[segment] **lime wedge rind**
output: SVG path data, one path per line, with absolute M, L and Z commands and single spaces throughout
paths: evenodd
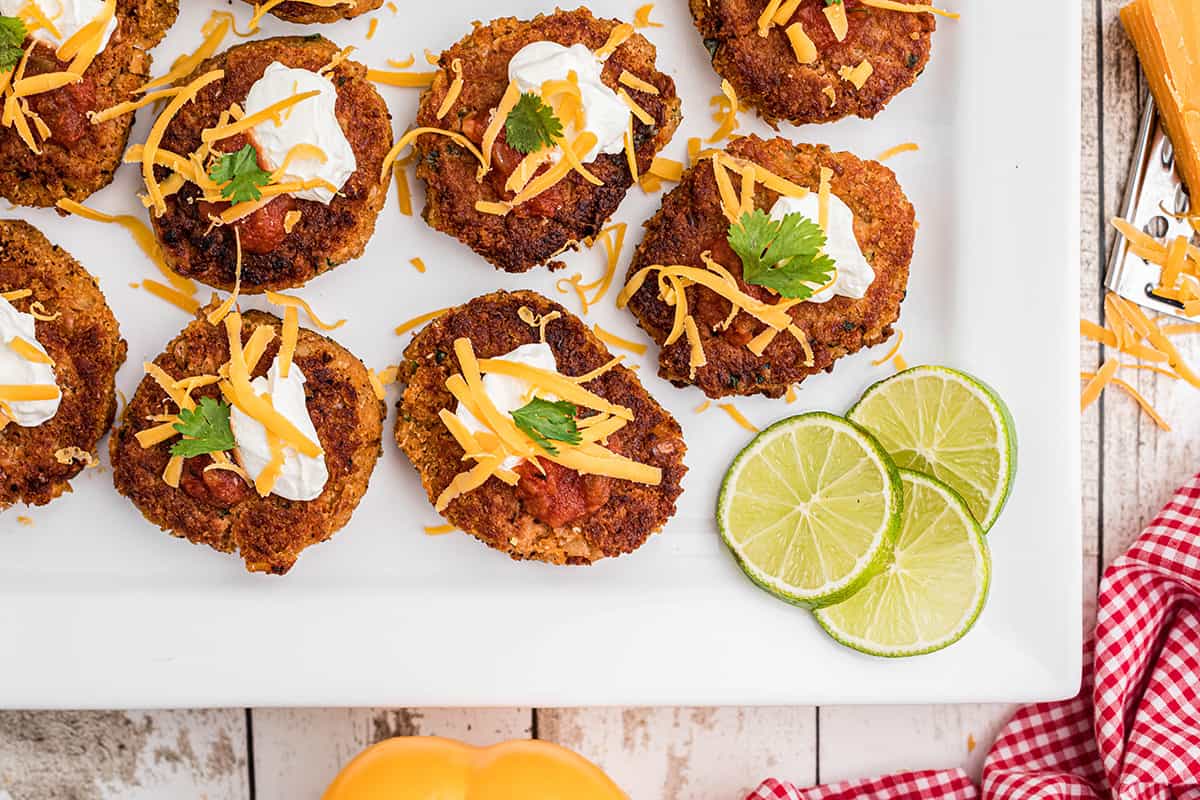
M 794 605 L 814 609 L 840 602 L 851 596 L 890 563 L 892 548 L 899 533 L 903 498 L 899 473 L 895 464 L 875 438 L 860 427 L 840 417 L 822 412 L 813 412 L 782 420 L 760 432 L 738 455 L 730 467 L 722 484 L 717 503 L 717 521 L 722 538 L 740 567 L 751 581 L 774 596 Z M 729 514 L 738 491 L 737 480 L 752 459 L 762 459 L 764 449 L 775 443 L 783 436 L 792 436 L 793 443 L 806 429 L 831 431 L 837 436 L 845 436 L 858 444 L 881 484 L 879 495 L 884 498 L 880 524 L 870 532 L 871 543 L 855 560 L 854 565 L 838 577 L 812 589 L 797 586 L 768 573 L 746 556 L 745 547 L 753 536 L 740 539 L 732 535 L 733 527 L 729 522 Z
M 967 504 L 951 487 L 927 475 L 909 470 L 900 469 L 902 480 L 919 486 L 925 491 L 934 493 L 944 501 L 948 510 L 957 518 L 974 555 L 975 571 L 975 590 L 969 601 L 962 604 L 961 612 L 945 634 L 934 639 L 918 640 L 901 645 L 887 645 L 848 631 L 843 610 L 836 605 L 814 610 L 814 617 L 829 636 L 845 646 L 871 656 L 887 658 L 903 658 L 928 654 L 946 648 L 962 639 L 972 628 L 983 610 L 990 590 L 991 564 L 990 554 L 983 528 L 974 518 Z M 872 610 L 877 611 L 884 603 L 885 595 L 881 592 L 872 592 L 872 586 L 864 586 L 856 600 L 865 603 L 875 601 Z M 903 562 L 905 555 L 905 543 L 917 541 L 916 537 L 908 537 L 910 531 L 902 530 L 894 554 L 895 562 Z M 927 612 L 929 609 L 905 609 L 895 613 Z M 876 573 L 871 580 L 886 580 L 882 573 Z
M 906 383 L 912 383 L 932 377 L 955 384 L 975 397 L 987 411 L 997 435 L 995 441 L 981 443 L 981 449 L 990 444 L 994 449 L 999 465 L 995 482 L 987 487 L 974 486 L 981 494 L 987 497 L 986 507 L 979 503 L 973 509 L 985 533 L 991 529 L 1003 510 L 1011 494 L 1017 466 L 1017 443 L 1015 422 L 1009 410 L 996 391 L 978 378 L 948 367 L 926 365 L 911 368 L 876 383 L 866 390 L 857 403 L 847 412 L 846 418 L 874 433 L 886 446 L 889 440 L 876 429 L 877 404 L 892 403 L 889 396 L 904 391 Z M 947 464 L 932 464 L 919 460 L 913 452 L 892 446 L 891 455 L 900 467 L 914 469 L 948 483 L 969 479 L 956 475 Z M 948 424 L 954 424 L 958 418 L 952 418 Z

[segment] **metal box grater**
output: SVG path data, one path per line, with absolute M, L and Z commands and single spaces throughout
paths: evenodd
M 1179 236 L 1192 237 L 1193 231 L 1187 220 L 1178 217 L 1188 213 L 1190 206 L 1188 192 L 1175 170 L 1172 144 L 1159 122 L 1156 106 L 1152 97 L 1147 96 L 1144 114 L 1141 121 L 1131 176 L 1127 185 L 1121 213 L 1131 224 L 1162 241 L 1169 241 Z M 1152 291 L 1160 282 L 1161 268 L 1130 253 L 1125 237 L 1119 236 L 1108 263 L 1105 285 L 1120 296 L 1147 308 L 1184 319 L 1181 306 L 1178 302 L 1156 296 Z

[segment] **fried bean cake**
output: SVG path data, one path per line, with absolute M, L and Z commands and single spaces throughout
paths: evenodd
M 385 406 L 375 393 L 366 367 L 354 355 L 333 340 L 300 326 L 291 363 L 303 371 L 303 401 L 323 454 L 327 478 L 312 500 L 285 499 L 273 490 L 264 495 L 249 471 L 240 424 L 230 424 L 239 439 L 225 452 L 184 457 L 172 477 L 173 447 L 184 440 L 168 431 L 155 435 L 180 414 L 181 401 L 214 406 L 223 400 L 229 386 L 202 378 L 188 386 L 188 377 L 232 375 L 230 326 L 239 327 L 251 378 L 267 377 L 277 366 L 285 323 L 266 312 L 248 311 L 239 318 L 235 311 L 220 324 L 211 324 L 205 316 L 215 309 L 207 307 L 159 355 L 132 397 L 110 443 L 115 488 L 131 500 L 147 520 L 173 535 L 228 553 L 239 552 L 248 571 L 283 575 L 292 567 L 303 549 L 326 540 L 346 525 L 364 493 L 380 451 Z M 274 329 L 266 344 L 254 344 L 254 331 L 264 326 Z M 226 407 L 225 415 L 238 423 L 237 410 Z M 299 458 L 289 447 L 285 458 Z M 219 462 L 241 468 L 213 466 Z
M 761 317 L 769 315 L 782 298 L 764 286 L 746 282 L 742 262 L 729 243 L 731 224 L 725 212 L 712 158 L 706 158 L 685 172 L 680 183 L 664 197 L 659 211 L 645 223 L 645 236 L 636 248 L 626 281 L 639 277 L 640 283 L 628 284 L 619 302 L 628 306 L 640 325 L 659 345 L 659 375 L 679 386 L 695 385 L 711 398 L 739 395 L 783 396 L 788 387 L 818 373 L 830 371 L 838 359 L 889 339 L 906 293 L 916 229 L 915 213 L 890 168 L 821 146 L 795 144 L 781 137 L 767 140 L 751 135 L 730 143 L 722 160 L 735 196 L 742 196 L 740 168 L 751 164 L 814 194 L 820 189 L 822 169 L 828 170 L 830 193 L 853 213 L 853 242 L 873 274 L 859 297 L 835 295 L 823 302 L 800 302 L 786 309 L 790 326 L 772 337 Z M 698 366 L 691 333 L 668 342 L 677 326 L 676 305 L 668 303 L 652 268 L 676 265 L 699 268 L 723 279 L 728 274 L 747 304 L 764 303 L 759 317 L 747 312 L 708 286 L 693 283 L 684 289 L 704 363 Z M 780 200 L 781 194 L 766 184 L 756 186 L 753 207 L 767 212 Z M 706 255 L 720 270 L 706 269 Z M 761 336 L 769 342 L 755 354 Z
M 205 130 L 220 128 L 222 115 L 234 104 L 245 105 L 249 94 L 271 70 L 284 68 L 324 74 L 336 90 L 336 123 L 354 155 L 353 171 L 328 202 L 291 192 L 248 202 L 254 211 L 229 224 L 214 223 L 232 204 L 204 192 L 198 184 L 187 180 L 176 193 L 166 195 L 161 214 L 152 209 L 151 219 L 166 262 L 179 274 L 228 291 L 237 283 L 240 248 L 240 291 L 250 294 L 295 287 L 363 253 L 387 194 L 380 178 L 384 158 L 392 143 L 390 114 L 361 64 L 341 57 L 337 46 L 320 36 L 267 38 L 238 45 L 202 63 L 185 82 L 190 83 L 219 69 L 224 75 L 202 87 L 194 100 L 183 105 L 168 123 L 159 149 L 182 156 L 203 150 Z M 260 170 L 283 170 L 283 164 L 265 162 L 261 132 L 257 128 L 213 141 L 206 165 L 211 175 L 213 160 L 251 146 L 255 149 Z M 308 98 L 281 113 L 302 118 Z M 338 135 L 336 130 L 310 140 L 331 150 L 328 139 Z M 158 165 L 154 171 L 159 182 L 168 180 L 170 169 Z M 285 81 L 284 92 L 291 95 L 292 80 Z M 263 123 L 270 133 L 272 122 Z
M 581 565 L 635 551 L 674 514 L 684 472 L 685 447 L 679 424 L 643 388 L 633 371 L 615 362 L 607 348 L 577 317 L 536 292 L 498 292 L 477 298 L 440 316 L 415 335 L 406 349 L 399 379 L 405 385 L 395 431 L 396 442 L 413 464 L 430 499 L 450 523 L 512 558 Z M 584 443 L 574 448 L 561 431 L 539 445 L 509 424 L 523 415 L 513 407 L 553 400 L 555 394 L 491 372 L 514 362 L 538 363 L 552 374 L 549 380 L 569 382 L 570 400 L 564 401 L 569 417 L 572 405 Z M 500 469 L 478 485 L 466 478 L 466 470 L 478 470 L 489 456 L 465 451 L 463 446 L 497 449 L 491 432 L 507 426 L 513 452 L 528 452 L 528 458 L 508 457 Z M 492 429 L 478 393 L 465 389 L 477 368 L 483 370 L 482 386 L 502 418 Z M 465 418 L 471 430 L 464 436 L 459 420 Z M 641 478 L 625 469 L 635 463 Z M 619 478 L 605 472 L 620 472 L 630 477 Z
M 841 12 L 825 0 L 773 3 L 768 0 L 689 0 L 690 9 L 716 72 L 732 84 L 739 99 L 755 107 L 762 118 L 773 126 L 783 119 L 797 125 L 830 122 L 849 116 L 873 118 L 900 92 L 913 84 L 925 68 L 930 58 L 932 35 L 936 27 L 935 14 L 906 12 L 870 6 L 862 0 L 840 0 Z M 811 46 L 803 64 L 787 30 L 806 39 Z M 839 40 L 834 14 L 840 14 L 845 18 L 846 30 Z M 776 16 L 764 30 L 762 23 L 769 6 L 776 8 Z M 906 5 L 924 4 L 924 0 L 899 0 Z
M 568 48 L 578 44 L 596 53 L 615 35 L 622 43 L 603 59 L 600 79 L 611 92 L 623 93 L 642 110 L 630 117 L 638 174 L 648 170 L 655 155 L 668 143 L 682 118 L 673 80 L 655 67 L 656 48 L 641 35 L 616 20 L 595 18 L 585 7 L 574 11 L 558 11 L 526 21 L 505 17 L 484 25 L 477 22 L 473 31 L 442 54 L 433 84 L 421 97 L 416 125 L 447 130 L 466 138 L 474 149 L 485 148 L 491 166 L 480 180 L 480 160 L 460 142 L 446 136 L 425 134 L 416 138 L 417 176 L 426 184 L 426 204 L 422 215 L 430 226 L 457 238 L 500 270 L 522 273 L 538 265 L 562 266 L 554 257 L 595 236 L 619 205 L 634 182 L 626 149 L 599 153 L 593 160 L 583 159 L 594 182 L 573 170 L 540 192 L 504 210 L 480 211 L 480 203 L 503 206 L 524 196 L 507 188 L 526 156 L 509 142 L 508 123 L 496 123 L 497 112 L 512 105 L 505 102 L 510 87 L 510 61 L 534 43 L 551 42 Z M 531 187 L 552 168 L 547 161 L 522 185 Z M 454 65 L 462 72 L 457 97 L 443 110 L 458 74 Z M 494 122 L 496 138 L 490 149 L 483 144 Z M 590 111 L 600 119 L 599 108 Z
M 177 18 L 178 0 L 116 0 L 115 15 L 116 25 L 108 41 L 83 72 L 81 80 L 26 97 L 28 126 L 37 147 L 32 147 L 22 138 L 18 124 L 0 125 L 0 195 L 20 206 L 52 206 L 63 197 L 80 202 L 110 183 L 122 160 L 134 116 L 126 114 L 94 124 L 88 116 L 134 98 L 135 90 L 150 80 L 151 60 L 150 52 Z M 29 56 L 15 68 L 25 78 L 65 71 L 69 65 L 59 58 L 55 47 L 29 36 L 24 44 Z
M 44 505 L 70 489 L 69 481 L 85 467 L 96 463 L 97 443 L 111 427 L 116 409 L 115 376 L 126 356 L 126 344 L 95 278 L 64 250 L 50 243 L 42 233 L 22 220 L 0 220 L 0 291 L 17 311 L 35 317 L 36 342 L 50 359 L 61 399 L 51 419 L 27 428 L 4 416 L 0 430 L 0 509 L 16 503 Z

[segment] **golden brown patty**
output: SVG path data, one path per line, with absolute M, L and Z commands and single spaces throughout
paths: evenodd
M 114 378 L 126 355 L 126 343 L 94 277 L 63 250 L 53 245 L 35 227 L 19 220 L 0 220 L 0 293 L 29 288 L 33 295 L 12 301 L 17 310 L 29 313 L 31 304 L 39 301 L 50 315 L 59 314 L 53 321 L 36 321 L 35 330 L 38 341 L 54 361 L 55 380 L 63 395 L 56 415 L 39 426 L 27 428 L 10 423 L 0 431 L 0 509 L 17 502 L 42 506 L 69 489 L 69 482 L 85 465 L 83 459 L 72 459 L 60 451 L 73 447 L 96 456 L 96 444 L 111 426 L 116 409 Z
M 326 540 L 346 524 L 366 489 L 381 448 L 382 424 L 386 408 L 375 396 L 363 363 L 333 340 L 301 327 L 294 360 L 304 373 L 307 406 L 324 452 L 329 478 L 322 493 L 312 501 L 291 501 L 272 494 L 262 498 L 234 472 L 202 469 L 212 461 L 207 455 L 186 459 L 179 489 L 168 486 L 161 477 L 170 457 L 170 441 L 143 450 L 134 434 L 157 424 L 147 418 L 179 411 L 152 378 L 144 378 L 123 414 L 121 427 L 114 432 L 110 445 L 115 487 L 131 500 L 148 520 L 174 535 L 227 552 L 241 551 L 247 570 L 285 574 L 304 548 Z M 212 326 L 201 315 L 184 329 L 153 362 L 175 379 L 215 372 L 230 357 L 225 325 Z M 282 329 L 279 317 L 251 310 L 243 316 L 243 342 L 259 324 Z M 252 371 L 252 378 L 265 374 L 278 353 L 279 339 L 277 335 Z M 215 385 L 193 391 L 193 398 L 221 396 Z
M 673 515 L 685 467 L 682 461 L 686 449 L 678 423 L 645 391 L 632 371 L 619 365 L 583 386 L 600 396 L 631 409 L 635 418 L 608 441 L 624 456 L 662 469 L 662 483 L 656 487 L 613 479 L 607 503 L 569 524 L 554 528 L 534 518 L 515 488 L 495 478 L 452 501 L 443 514 L 451 523 L 515 559 L 534 559 L 559 564 L 584 564 L 636 550 Z M 518 308 L 525 306 L 540 316 L 556 311 L 563 315 L 545 325 L 546 341 L 556 356 L 558 370 L 567 376 L 582 375 L 611 361 L 611 354 L 577 317 L 539 294 L 526 291 L 510 293 L 501 291 L 477 298 L 444 314 L 416 335 L 405 351 L 400 379 L 407 384 L 399 406 L 395 440 L 417 468 L 431 503 L 470 462 L 462 461 L 463 451 L 437 415 L 441 409 L 455 410 L 457 402 L 445 387 L 446 379 L 460 370 L 453 348 L 455 339 L 469 337 L 479 358 L 502 356 L 519 346 L 539 341 L 538 330 L 519 319 Z
M 859 0 L 844 0 L 849 25 L 845 40 L 838 42 L 824 14 L 825 0 L 803 0 L 787 25 L 772 27 L 765 38 L 758 35 L 758 19 L 768 5 L 768 0 L 689 0 L 691 11 L 718 74 L 730 81 L 740 99 L 756 107 L 763 119 L 774 125 L 780 119 L 797 124 L 827 122 L 853 115 L 871 119 L 900 91 L 912 85 L 929 61 L 932 35 L 936 25 L 933 14 L 890 11 L 863 5 Z M 784 29 L 798 21 L 818 50 L 818 60 L 811 64 L 799 64 Z M 855 67 L 867 59 L 874 71 L 860 90 L 838 74 L 843 67 Z M 900 0 L 908 4 L 919 4 L 925 0 Z
M 81 201 L 110 183 L 122 157 L 134 117 L 131 113 L 93 126 L 86 113 L 102 110 L 132 98 L 134 90 L 149 80 L 151 61 L 149 51 L 175 21 L 178 8 L 177 0 L 116 0 L 117 25 L 107 46 L 97 55 L 79 83 L 29 98 L 31 111 L 38 113 L 51 130 L 51 138 L 40 143 L 41 155 L 33 153 L 13 128 L 0 126 L 0 195 L 17 205 L 50 206 L 63 197 Z M 25 73 L 26 77 L 64 69 L 51 48 L 41 44 L 32 52 Z
M 383 0 L 349 0 L 330 7 L 323 7 L 297 0 L 287 0 L 269 10 L 271 14 L 285 21 L 298 24 L 306 24 L 335 22 L 341 19 L 350 19 L 378 8 L 383 4 Z M 245 2 L 258 5 L 260 0 L 244 0 Z
M 710 397 L 762 394 L 775 398 L 810 375 L 831 370 L 837 359 L 889 339 L 905 294 L 916 229 L 914 211 L 890 169 L 845 152 L 833 152 L 826 146 L 796 145 L 780 137 L 765 141 L 753 135 L 733 141 L 726 152 L 763 166 L 780 176 L 815 191 L 819 187 L 821 166 L 833 169 L 831 189 L 854 213 L 854 235 L 877 277 L 861 300 L 838 296 L 825 303 L 803 302 L 788 312 L 810 341 L 815 363 L 806 367 L 802 345 L 790 334 L 777 335 L 758 358 L 744 344 L 767 327 L 742 311 L 726 329 L 723 324 L 732 305 L 711 290 L 695 284 L 687 289 L 688 306 L 695 317 L 708 363 L 690 380 L 689 345 L 686 336 L 662 347 L 673 326 L 674 309 L 659 298 L 656 279 L 648 279 L 628 304 L 642 327 L 660 344 L 660 376 L 679 385 L 695 384 Z M 679 185 L 664 197 L 661 209 L 645 225 L 647 234 L 637 248 L 626 280 L 644 267 L 656 264 L 702 266 L 701 254 L 706 250 L 738 279 L 740 290 L 762 301 L 773 302 L 778 296 L 741 280 L 742 264 L 727 242 L 729 223 L 723 213 L 710 161 L 686 171 Z M 768 212 L 779 196 L 759 184 L 755 194 L 755 206 Z M 729 172 L 734 188 L 740 192 L 739 175 Z
M 338 92 L 336 115 L 356 157 L 357 168 L 328 206 L 315 201 L 295 199 L 294 207 L 302 217 L 276 248 L 264 253 L 243 252 L 241 292 L 254 293 L 298 286 L 333 267 L 361 255 L 374 229 L 376 218 L 387 197 L 380 179 L 383 160 L 392 143 L 390 116 L 383 101 L 366 77 L 366 67 L 346 59 L 329 74 Z M 202 63 L 187 81 L 216 69 L 224 70 L 224 77 L 206 86 L 168 125 L 161 148 L 179 154 L 189 154 L 201 145 L 201 130 L 214 126 L 231 103 L 243 104 L 249 90 L 272 62 L 279 61 L 286 66 L 318 71 L 339 51 L 336 45 L 320 36 L 271 38 L 238 45 Z M 218 288 L 231 289 L 235 281 L 237 254 L 234 226 L 213 227 L 196 202 L 199 188 L 189 182 L 179 193 L 168 197 L 165 215 L 151 218 L 168 264 L 179 273 Z M 166 179 L 167 171 L 160 167 L 155 170 L 159 181 Z
M 621 202 L 632 183 L 625 153 L 602 154 L 587 167 L 604 185 L 595 187 L 577 173 L 569 173 L 559 184 L 502 216 L 477 212 L 475 202 L 511 199 L 512 193 L 502 193 L 506 175 L 496 168 L 480 183 L 475 177 L 480 163 L 464 148 L 441 135 L 422 135 L 417 142 L 417 174 L 427 185 L 424 217 L 431 226 L 459 239 L 498 268 L 520 273 L 549 260 L 580 241 L 595 236 Z M 582 43 L 594 50 L 602 47 L 619 21 L 595 18 L 587 9 L 538 16 L 530 22 L 508 17 L 481 25 L 439 57 L 440 71 L 421 98 L 417 124 L 462 132 L 477 143 L 508 86 L 508 63 L 516 52 L 531 42 L 546 40 L 566 45 Z M 603 71 L 603 81 L 612 88 L 624 88 L 656 121 L 650 127 L 634 119 L 634 137 L 639 173 L 648 169 L 654 157 L 671 138 L 682 116 L 672 79 L 655 69 L 655 48 L 642 35 L 634 34 L 610 56 Z M 442 121 L 435 117 L 452 81 L 451 64 L 460 58 L 464 81 L 461 94 Z M 658 96 L 618 85 L 618 79 L 624 69 L 659 88 Z M 506 145 L 503 133 L 494 151 L 506 150 L 510 159 L 521 156 Z

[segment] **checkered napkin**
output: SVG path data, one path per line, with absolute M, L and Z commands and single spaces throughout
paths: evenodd
M 1101 585 L 1095 639 L 1084 648 L 1085 671 L 1080 693 L 1069 701 L 1031 705 L 1019 710 L 995 744 L 984 765 L 982 798 L 1009 800 L 1110 800 L 1200 800 L 1200 473 L 1183 487 L 1127 552 L 1107 568 Z M 887 777 L 802 789 L 770 778 L 745 800 L 847 800 L 851 798 L 945 800 L 977 800 L 981 794 L 962 770 L 908 772 Z

